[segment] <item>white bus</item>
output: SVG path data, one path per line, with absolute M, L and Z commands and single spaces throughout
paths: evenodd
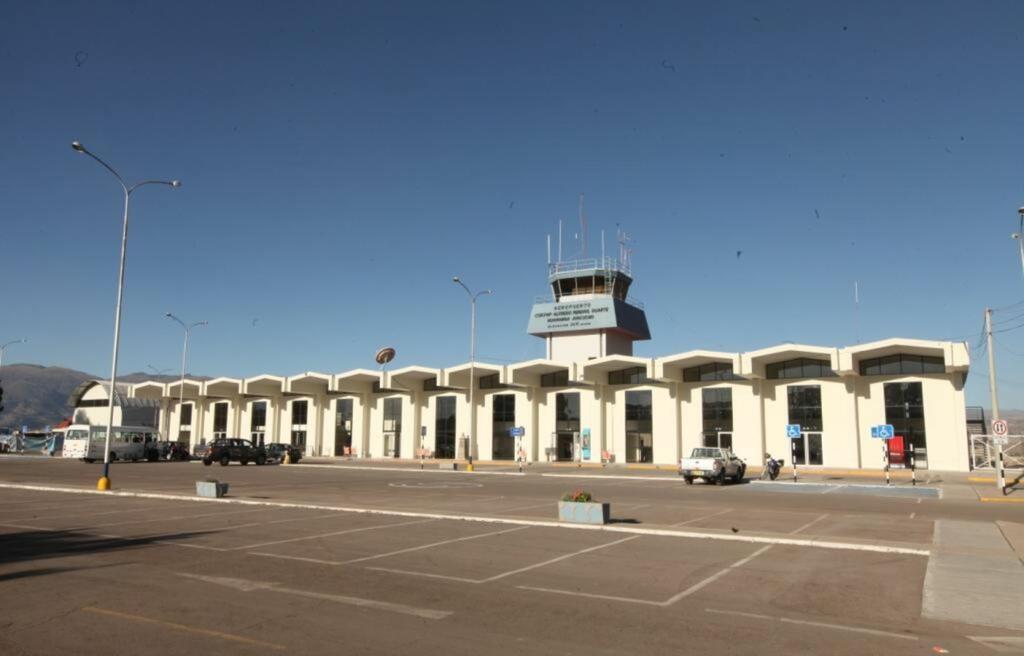
M 110 461 L 127 460 L 133 461 L 144 460 L 155 461 L 160 457 L 157 444 L 160 439 L 160 432 L 153 427 L 135 426 L 114 426 L 110 446 Z M 106 439 L 106 427 L 82 424 L 75 424 L 66 429 L 63 450 L 63 457 L 80 459 L 86 462 L 103 461 Z

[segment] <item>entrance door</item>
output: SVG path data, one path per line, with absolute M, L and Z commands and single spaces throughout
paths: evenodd
M 797 465 L 823 465 L 822 433 L 802 433 L 800 438 L 792 439 L 792 462 Z
M 568 432 L 560 432 L 557 434 L 556 455 L 556 460 L 561 461 L 573 461 L 574 457 L 574 433 Z
M 400 434 L 395 432 L 387 432 L 384 434 L 385 450 L 385 456 L 397 458 L 400 457 Z
M 706 432 L 704 435 L 704 442 L 703 446 L 707 447 L 716 448 L 732 449 L 732 432 L 720 431 L 714 432 Z

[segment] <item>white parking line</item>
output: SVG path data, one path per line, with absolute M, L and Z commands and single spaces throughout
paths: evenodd
M 725 514 L 732 511 L 731 507 L 718 512 L 688 520 L 671 525 L 673 527 L 680 527 Z
M 803 532 L 804 530 L 825 519 L 828 517 L 828 513 L 821 515 L 815 519 L 789 533 L 791 534 L 795 534 Z
M 642 537 L 637 535 L 590 547 L 531 565 L 519 568 L 480 580 L 479 583 L 485 583 L 490 582 L 535 569 L 559 562 L 576 556 L 606 548 Z
M 444 545 L 504 534 L 528 529 L 528 526 L 523 526 L 491 532 L 446 540 L 389 552 L 385 553 L 342 561 L 337 564 L 350 564 L 368 561 L 422 550 Z
M 654 535 L 670 537 L 752 543 L 757 544 L 775 544 L 814 548 L 925 556 L 930 555 L 928 550 L 878 544 L 849 543 L 818 538 L 806 539 L 726 533 L 719 533 L 673 529 L 659 529 L 619 524 L 601 525 L 578 524 L 522 518 L 409 511 L 358 507 L 329 506 L 320 504 L 283 502 L 249 499 L 223 498 L 217 499 L 192 496 L 125 491 L 110 491 L 102 492 L 91 489 L 5 483 L 0 483 L 0 489 L 25 489 L 73 494 L 100 495 L 111 497 L 157 499 L 201 503 L 242 505 L 277 508 L 293 508 L 400 517 L 411 517 L 427 519 L 455 520 L 567 529 L 572 530 L 588 530 L 641 535 Z
M 234 548 L 234 550 L 243 550 L 275 545 L 329 537 L 367 531 L 419 524 L 436 521 L 432 519 L 423 519 L 406 522 L 402 522 L 354 528 L 320 534 L 316 535 L 300 537 L 257 543 Z
M 783 617 L 775 617 L 753 613 L 706 608 L 705 612 L 711 613 L 766 620 L 792 624 L 839 630 L 913 641 L 917 641 L 919 637 L 880 630 L 836 624 L 794 619 Z
M 224 512 L 219 512 L 178 516 L 168 517 L 156 517 L 140 520 L 133 520 L 122 522 L 117 522 L 102 524 L 93 524 L 83 525 L 65 530 L 78 530 L 128 525 L 133 524 L 196 519 L 200 518 L 222 516 L 253 513 L 253 512 L 259 512 L 259 509 L 251 509 L 249 510 L 244 510 Z

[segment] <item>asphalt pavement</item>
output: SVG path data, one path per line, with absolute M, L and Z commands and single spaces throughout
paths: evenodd
M 1021 544 L 1024 508 L 1014 503 L 985 503 L 980 495 L 951 494 L 952 484 L 941 481 L 899 494 L 850 481 L 817 481 L 802 488 L 780 482 L 687 487 L 678 478 L 647 472 L 536 468 L 521 476 L 513 467 L 462 473 L 402 464 L 325 462 L 288 466 L 208 467 L 187 463 L 117 463 L 112 467 L 113 493 L 94 492 L 101 466 L 57 459 L 0 458 L 0 583 L 4 591 L 0 652 L 7 654 L 184 654 L 202 650 L 215 653 L 523 654 L 697 653 L 960 654 L 1024 653 L 1024 632 L 1008 607 L 1020 608 Z M 612 504 L 612 523 L 599 529 L 560 526 L 555 502 L 576 487 Z M 195 495 L 195 481 L 211 477 L 230 484 L 226 499 L 202 502 Z

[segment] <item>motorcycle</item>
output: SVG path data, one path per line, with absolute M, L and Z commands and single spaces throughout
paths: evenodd
M 765 454 L 766 461 L 759 480 L 776 480 L 780 473 L 785 460 L 772 458 L 770 454 Z

